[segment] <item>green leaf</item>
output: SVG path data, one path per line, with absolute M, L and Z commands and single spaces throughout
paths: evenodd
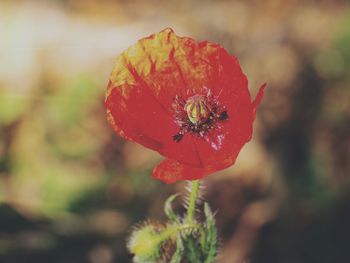
M 201 249 L 202 254 L 206 256 L 207 252 L 207 238 L 206 229 L 201 226 L 199 230 L 199 241 Z
M 178 220 L 177 216 L 174 212 L 172 206 L 172 204 L 173 200 L 180 194 L 173 194 L 175 195 L 171 195 L 166 201 L 164 207 L 164 211 L 170 221 L 177 222 Z
M 197 248 L 195 240 L 192 236 L 188 236 L 187 238 L 186 236 L 185 242 L 186 256 L 189 263 L 202 263 L 201 259 L 200 261 L 200 256 L 197 250 Z
M 207 246 L 207 253 L 206 258 L 204 262 L 207 263 L 214 263 L 217 255 L 217 231 L 216 229 L 214 216 L 208 204 L 205 201 L 204 206 L 204 212 L 206 217 L 207 229 L 207 236 L 206 240 Z
M 180 263 L 181 261 L 184 250 L 183 241 L 182 243 L 181 235 L 178 235 L 177 240 L 176 246 L 176 250 L 173 255 L 171 260 L 170 263 Z

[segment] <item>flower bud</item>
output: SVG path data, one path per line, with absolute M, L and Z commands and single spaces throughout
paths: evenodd
M 176 228 L 169 226 L 165 227 L 158 224 L 146 223 L 146 224 L 134 230 L 131 235 L 127 245 L 129 250 L 134 256 L 134 262 L 153 262 L 161 257 L 161 250 L 164 243 L 169 239 L 176 235 Z

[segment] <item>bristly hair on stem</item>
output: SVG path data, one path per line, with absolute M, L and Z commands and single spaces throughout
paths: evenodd
M 195 181 L 187 181 L 185 187 L 185 194 L 183 197 L 183 205 L 186 210 L 188 210 L 190 203 L 191 194 L 193 190 L 193 185 Z M 195 208 L 197 211 L 197 206 L 203 203 L 204 199 L 205 188 L 206 188 L 203 182 L 203 180 L 201 180 L 199 186 L 196 198 L 195 199 Z
M 189 223 L 193 223 L 195 220 L 195 213 L 197 202 L 198 192 L 199 194 L 200 181 L 198 180 L 196 180 L 191 182 L 191 190 L 189 193 L 189 199 L 187 211 L 187 222 Z

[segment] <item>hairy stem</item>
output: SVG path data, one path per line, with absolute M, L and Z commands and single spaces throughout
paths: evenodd
M 193 223 L 194 221 L 195 209 L 198 195 L 199 191 L 200 181 L 198 180 L 196 180 L 191 183 L 191 189 L 189 201 L 189 204 L 187 212 L 187 219 L 188 223 Z

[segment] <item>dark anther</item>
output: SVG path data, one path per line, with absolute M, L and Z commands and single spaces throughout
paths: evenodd
M 222 111 L 224 112 L 221 112 L 219 116 L 219 120 L 226 120 L 228 117 L 227 111 Z
M 173 136 L 173 140 L 176 142 L 180 142 L 184 135 L 180 133 L 177 134 Z

